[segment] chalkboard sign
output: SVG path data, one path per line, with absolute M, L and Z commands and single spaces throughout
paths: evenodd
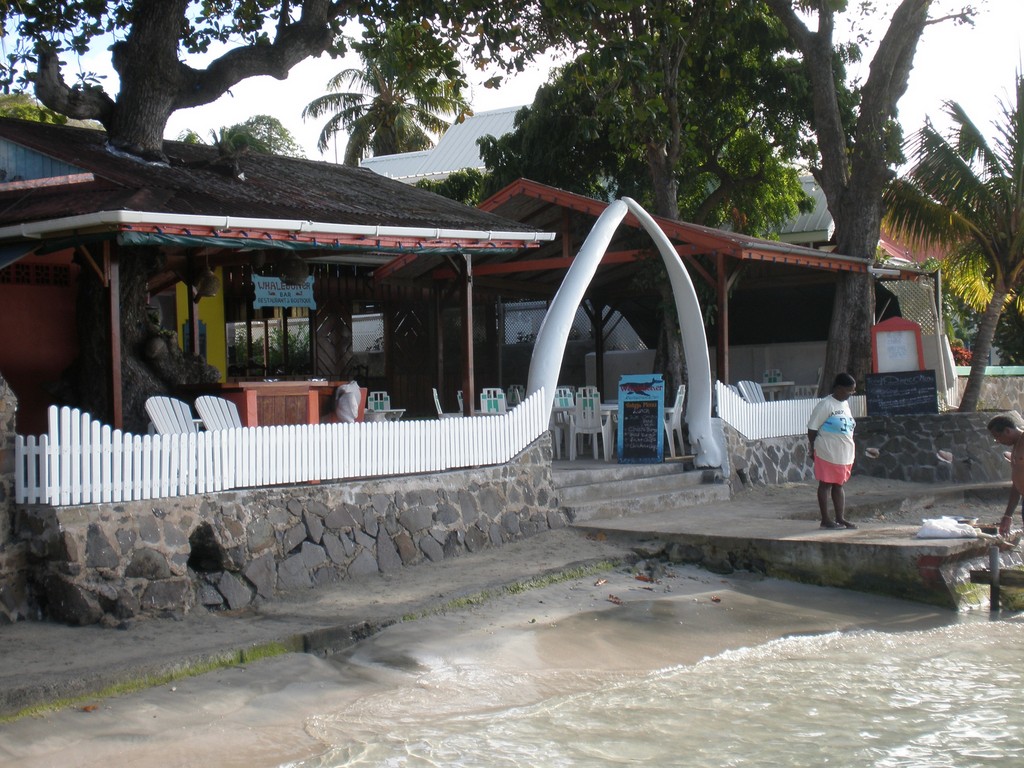
M 663 415 L 664 411 L 664 383 L 661 374 L 625 375 L 620 378 L 617 445 L 620 463 L 659 463 L 663 461 L 664 441 Z
M 868 374 L 866 381 L 866 396 L 867 412 L 869 416 L 906 414 L 933 414 L 938 413 L 936 378 L 934 369 L 873 374 Z

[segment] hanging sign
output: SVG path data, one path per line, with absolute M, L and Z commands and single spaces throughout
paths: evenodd
M 255 294 L 253 308 L 280 306 L 280 307 L 302 307 L 310 309 L 317 309 L 313 295 L 313 276 L 309 276 L 303 285 L 294 286 L 282 284 L 281 278 L 275 277 L 265 277 L 253 274 L 252 278 Z

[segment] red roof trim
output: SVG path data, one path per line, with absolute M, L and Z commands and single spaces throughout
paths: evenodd
M 837 271 L 866 272 L 869 263 L 810 249 L 774 241 L 766 241 L 694 224 L 653 217 L 669 238 L 682 242 L 674 245 L 681 258 L 701 254 L 720 253 L 739 260 L 756 260 Z M 479 204 L 479 208 L 492 213 L 519 195 L 548 202 L 577 212 L 598 216 L 608 207 L 609 203 L 580 195 L 526 179 L 519 179 Z M 623 220 L 630 226 L 638 227 L 639 223 L 631 214 Z

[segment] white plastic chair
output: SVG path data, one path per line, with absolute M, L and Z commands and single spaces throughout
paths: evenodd
M 499 388 L 484 388 L 481 392 L 480 399 L 481 409 L 481 413 L 486 414 L 503 414 L 507 412 L 505 392 Z
M 582 389 L 577 392 L 575 400 L 575 407 L 569 425 L 569 460 L 575 460 L 577 452 L 577 439 L 585 435 L 590 435 L 594 459 L 599 459 L 597 437 L 601 437 L 606 461 L 611 461 L 612 422 L 610 416 L 606 418 L 602 415 L 600 394 L 585 394 Z
M 436 388 L 432 388 L 434 403 L 439 419 L 456 418 L 461 417 L 465 414 L 461 412 L 454 413 L 450 412 L 448 413 L 444 412 L 440 400 L 439 394 Z
M 525 398 L 525 387 L 522 385 L 510 385 L 506 397 L 508 407 L 514 407 L 522 403 Z
M 749 380 L 738 381 L 738 387 L 742 396 L 750 403 L 765 403 L 766 399 L 762 388 L 759 383 Z
M 166 396 L 152 396 L 147 399 L 145 406 L 146 411 L 151 421 L 152 428 L 158 435 L 198 433 L 200 421 L 195 419 L 188 404 L 180 400 Z
M 201 396 L 196 399 L 195 407 L 207 431 L 223 430 L 243 427 L 236 404 L 230 400 L 214 396 Z
M 572 388 L 567 386 L 558 386 L 556 390 L 549 422 L 549 430 L 552 435 L 555 457 L 561 459 L 563 446 L 565 442 L 564 437 L 571 418 L 571 412 L 574 407 L 574 392 Z
M 682 427 L 682 419 L 684 411 L 684 404 L 686 389 L 686 385 L 678 385 L 675 401 L 671 409 L 666 409 L 664 413 L 664 429 L 671 457 L 675 458 L 677 454 L 675 447 L 677 438 L 681 456 L 685 451 Z
M 382 411 L 391 409 L 391 403 L 389 394 L 385 391 L 368 392 L 366 410 Z

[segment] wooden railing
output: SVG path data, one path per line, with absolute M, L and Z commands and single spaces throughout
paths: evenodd
M 739 432 L 744 438 L 752 440 L 806 434 L 808 418 L 820 398 L 785 400 L 761 403 L 750 403 L 721 382 L 716 382 L 717 413 L 719 417 Z M 854 418 L 866 416 L 864 396 L 852 396 L 849 401 Z
M 548 414 L 543 411 L 543 391 L 539 391 L 505 414 L 475 418 L 257 427 L 177 435 L 137 435 L 114 429 L 75 409 L 50 407 L 48 434 L 37 437 L 16 436 L 16 472 L 15 495 L 17 503 L 39 503 L 57 506 L 150 499 L 282 484 L 433 472 L 508 462 L 548 429 Z

